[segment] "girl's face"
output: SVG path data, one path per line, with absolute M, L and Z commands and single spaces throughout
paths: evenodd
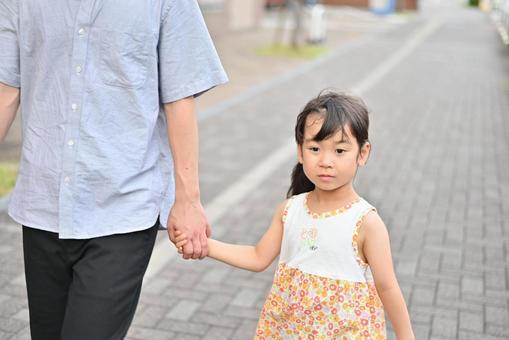
M 349 125 L 345 126 L 344 133 L 340 130 L 321 142 L 312 140 L 320 130 L 324 121 L 324 115 L 319 113 L 312 113 L 307 118 L 305 123 L 304 138 L 303 144 L 298 146 L 298 155 L 299 161 L 303 166 L 304 172 L 317 189 L 328 191 L 333 191 L 344 188 L 350 189 L 358 167 L 364 165 L 368 159 L 370 148 L 370 143 L 365 143 L 360 149 L 356 138 L 352 135 Z

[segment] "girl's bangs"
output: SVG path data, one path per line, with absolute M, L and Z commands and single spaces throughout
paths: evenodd
M 340 131 L 344 134 L 344 128 L 345 122 L 342 115 L 337 113 L 337 109 L 332 105 L 323 109 L 319 111 L 324 115 L 324 121 L 320 130 L 314 137 L 313 140 L 318 142 L 326 139 L 330 137 L 339 131 Z

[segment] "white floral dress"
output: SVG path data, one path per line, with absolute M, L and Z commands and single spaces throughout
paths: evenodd
M 357 248 L 357 236 L 363 217 L 374 208 L 366 200 L 360 199 L 345 207 L 321 214 L 311 213 L 307 206 L 307 193 L 291 197 L 283 213 L 284 232 L 279 263 L 271 290 L 263 307 L 254 339 L 386 339 L 386 332 L 383 306 L 377 293 L 369 266 L 360 259 Z

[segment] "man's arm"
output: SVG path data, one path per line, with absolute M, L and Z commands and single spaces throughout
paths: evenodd
M 175 176 L 175 202 L 170 212 L 167 224 L 170 239 L 174 241 L 174 233 L 177 229 L 185 233 L 190 241 L 183 248 L 183 258 L 204 258 L 208 253 L 207 238 L 210 234 L 210 228 L 204 210 L 200 201 L 200 195 L 198 175 L 198 129 L 193 96 L 164 105 L 166 115 L 169 140 L 174 162 Z
M 19 106 L 20 92 L 18 88 L 13 87 L 0 83 L 0 143 L 4 141 L 8 131 L 14 120 L 17 111 Z

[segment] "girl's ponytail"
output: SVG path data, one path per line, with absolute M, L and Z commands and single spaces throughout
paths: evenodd
M 291 177 L 291 182 L 290 187 L 287 193 L 287 198 L 306 192 L 312 191 L 315 187 L 313 183 L 308 179 L 304 172 L 302 163 L 298 163 L 294 166 Z

